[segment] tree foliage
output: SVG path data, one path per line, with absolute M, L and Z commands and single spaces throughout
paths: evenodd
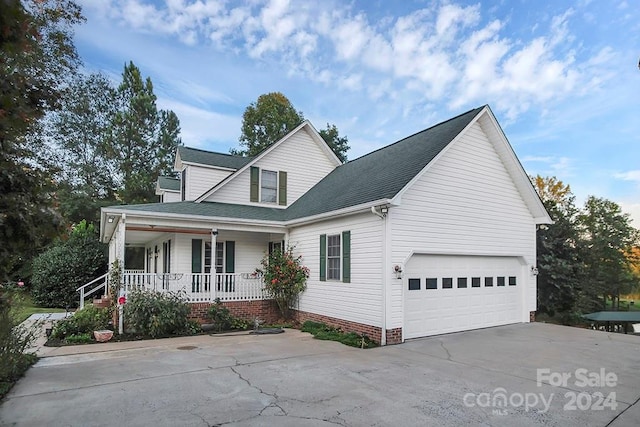
M 339 136 L 339 132 L 336 125 L 330 125 L 328 122 L 326 129 L 320 130 L 319 133 L 320 135 L 329 146 L 339 159 L 343 163 L 347 161 L 347 151 L 349 150 L 348 139 L 346 136 L 342 137 Z
M 585 262 L 587 291 L 586 296 L 588 304 L 593 307 L 606 308 L 606 298 L 610 297 L 615 307 L 621 294 L 629 292 L 637 283 L 637 279 L 633 273 L 632 266 L 629 262 L 628 253 L 638 242 L 638 231 L 630 225 L 630 218 L 628 214 L 622 213 L 620 206 L 609 200 L 591 196 L 587 199 L 583 211 L 580 215 L 580 221 L 583 227 L 585 254 Z
M 98 221 L 99 207 L 114 203 L 116 188 L 114 177 L 114 165 L 105 156 L 105 142 L 115 111 L 116 92 L 108 78 L 100 74 L 82 75 L 76 76 L 62 101 L 62 109 L 53 116 L 52 139 L 56 142 L 63 167 L 60 176 L 60 187 L 58 191 L 58 198 L 61 212 L 67 221 L 76 223 L 84 219 Z
M 638 232 L 630 224 L 628 215 L 622 213 L 619 205 L 611 201 L 590 196 L 581 210 L 575 206 L 575 198 L 568 186 L 554 177 L 548 178 L 538 176 L 531 179 L 554 223 L 540 228 L 537 234 L 538 284 L 538 310 L 552 315 L 558 314 L 566 319 L 576 314 L 605 309 L 607 299 L 617 301 L 620 295 L 638 284 L 638 276 L 634 274 L 633 249 L 638 243 Z
M 53 209 L 51 172 L 52 166 L 45 155 L 48 151 L 41 134 L 41 120 L 46 113 L 57 108 L 68 77 L 75 73 L 79 60 L 72 41 L 71 27 L 83 20 L 78 6 L 70 0 L 33 0 L 22 2 L 15 0 L 4 0 L 0 11 L 0 117 L 0 279 L 7 279 L 20 265 L 24 265 L 38 249 L 42 247 L 57 233 L 60 222 Z
M 242 121 L 241 134 L 239 138 L 241 149 L 230 149 L 231 154 L 245 156 L 255 156 L 286 135 L 304 121 L 304 114 L 300 111 L 296 110 L 288 98 L 280 92 L 273 92 L 259 96 L 256 102 L 250 104 L 245 110 Z M 342 162 L 346 161 L 346 153 L 349 148 L 347 137 L 340 137 L 337 127 L 327 123 L 327 128 L 318 132 Z
M 35 258 L 33 264 L 32 293 L 34 302 L 46 307 L 77 307 L 79 302 L 77 288 L 98 277 L 106 271 L 107 261 L 105 245 L 99 242 L 94 226 L 83 221 L 72 230 L 67 240 L 61 240 Z
M 150 78 L 143 79 L 140 70 L 131 62 L 125 66 L 122 76 L 123 79 L 117 90 L 117 107 L 111 123 L 105 146 L 106 158 L 114 164 L 114 176 L 118 190 L 118 199 L 124 204 L 155 202 L 154 183 L 159 175 L 170 175 L 172 171 L 173 157 L 177 148 L 182 143 L 179 136 L 180 128 L 178 117 L 172 111 L 158 110 L 152 82 Z
M 255 103 L 251 103 L 244 111 L 242 123 L 240 141 L 241 150 L 231 150 L 232 154 L 247 156 L 255 156 L 283 137 L 305 120 L 302 112 L 295 109 L 287 97 L 278 91 L 260 95 Z

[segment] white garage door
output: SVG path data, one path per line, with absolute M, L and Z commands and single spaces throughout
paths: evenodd
M 523 281 L 522 277 L 523 269 L 518 257 L 451 256 L 447 255 L 413 255 L 406 265 L 403 277 L 405 322 L 403 332 L 406 339 L 521 322 L 523 318 L 522 309 Z

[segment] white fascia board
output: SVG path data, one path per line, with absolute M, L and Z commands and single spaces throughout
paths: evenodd
M 203 201 L 228 182 L 234 179 L 243 172 L 248 169 L 274 150 L 306 126 L 310 130 L 310 134 L 313 140 L 320 145 L 335 163 L 336 167 L 342 164 L 340 161 L 308 120 L 305 120 L 289 133 L 266 149 L 251 161 L 241 168 L 210 189 L 194 200 L 195 203 L 199 203 Z
M 181 161 L 182 165 L 189 166 L 193 166 L 205 168 L 210 169 L 214 169 L 223 171 L 234 172 L 237 170 L 233 168 L 228 168 L 224 167 L 205 164 L 203 163 L 193 162 Z
M 393 203 L 391 199 L 381 199 L 374 201 L 365 203 L 341 209 L 324 213 L 288 221 L 284 222 L 286 226 L 295 226 L 311 224 L 312 223 L 349 215 L 356 213 L 370 211 L 371 207 L 385 205 L 389 206 Z

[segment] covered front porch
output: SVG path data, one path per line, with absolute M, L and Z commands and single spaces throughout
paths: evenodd
M 109 244 L 109 262 L 111 267 L 117 259 L 123 268 L 122 281 L 123 289 L 127 292 L 138 289 L 166 292 L 183 292 L 189 302 L 198 303 L 216 301 L 250 301 L 264 299 L 262 275 L 255 270 L 260 268 L 261 259 L 271 251 L 284 249 L 287 236 L 286 229 L 278 224 L 246 224 L 221 220 L 208 220 L 203 218 L 163 217 L 136 212 L 107 212 L 103 217 L 101 236 L 104 242 Z

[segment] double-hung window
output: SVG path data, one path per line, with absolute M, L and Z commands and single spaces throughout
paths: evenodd
M 341 278 L 340 272 L 341 254 L 341 244 L 340 235 L 339 234 L 335 235 L 327 235 L 327 280 L 340 280 Z
M 319 279 L 322 281 L 341 281 L 345 283 L 350 283 L 351 279 L 351 231 L 344 231 L 340 234 L 324 234 L 320 235 L 320 258 Z
M 276 171 L 262 170 L 261 173 L 261 202 L 266 203 L 276 203 L 277 201 L 278 182 L 277 177 L 278 175 Z

